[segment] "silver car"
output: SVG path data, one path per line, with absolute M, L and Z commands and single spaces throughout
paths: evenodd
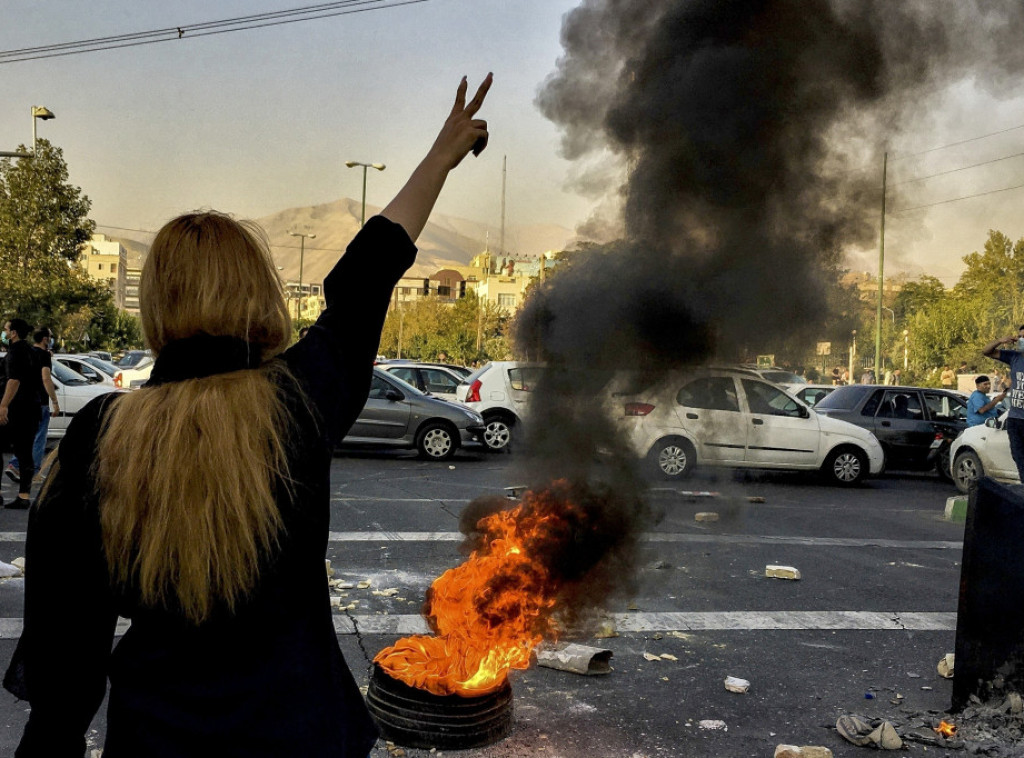
M 374 368 L 370 392 L 365 406 L 341 444 L 346 447 L 359 446 L 387 447 L 416 449 L 421 457 L 433 460 L 448 460 L 459 447 L 482 445 L 484 422 L 479 414 L 463 405 L 430 397 L 416 388 L 378 368 Z

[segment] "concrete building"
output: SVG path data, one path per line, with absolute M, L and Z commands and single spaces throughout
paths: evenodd
M 105 234 L 94 234 L 88 243 L 83 244 L 80 255 L 80 263 L 88 275 L 94 280 L 107 283 L 113 295 L 115 304 L 120 309 L 125 309 L 128 261 L 128 254 L 126 249 L 120 242 L 110 239 Z

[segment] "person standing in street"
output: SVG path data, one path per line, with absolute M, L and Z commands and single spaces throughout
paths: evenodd
M 1010 388 L 1008 398 L 1008 415 L 1006 421 L 1006 429 L 1010 446 L 1011 455 L 1017 468 L 1020 479 L 1024 483 L 1024 352 L 1019 350 L 1000 348 L 1004 346 L 1022 347 L 1020 340 L 1024 339 L 1024 326 L 1020 326 L 1017 334 L 995 339 L 986 345 L 982 351 L 986 357 L 993 358 L 1009 366 L 1009 376 Z
M 969 398 L 967 405 L 967 419 L 968 427 L 984 424 L 988 418 L 998 418 L 1001 412 L 999 405 L 1006 396 L 1006 392 L 1001 392 L 990 400 L 989 393 L 992 388 L 992 381 L 988 376 L 982 375 L 976 378 L 976 388 Z
M 40 421 L 33 442 L 33 464 L 38 478 L 42 468 L 51 413 L 58 416 L 60 409 L 56 389 L 52 380 L 52 357 L 49 348 L 51 336 L 49 329 L 41 328 L 33 334 L 32 356 L 40 371 L 42 392 L 39 398 L 40 408 Z M 5 471 L 7 476 L 20 484 L 20 462 L 15 454 Z
M 944 365 L 940 377 L 940 381 L 942 388 L 949 390 L 952 389 L 956 380 L 956 375 L 949 365 Z
M 40 416 L 39 396 L 42 390 L 41 374 L 32 355 L 32 350 L 27 340 L 30 330 L 29 324 L 22 319 L 15 318 L 10 320 L 8 353 L 5 360 L 6 383 L 0 403 L 0 425 L 15 454 L 22 462 L 18 496 L 11 502 L 6 504 L 7 508 L 27 509 L 30 504 L 30 492 L 34 470 L 32 447 Z
M 136 391 L 101 395 L 75 414 L 27 526 L 24 627 L 2 685 L 32 707 L 14 758 L 83 758 L 87 730 L 108 689 L 104 758 L 189 758 L 203 756 L 258 758 L 367 758 L 379 734 L 338 643 L 324 563 L 329 538 L 332 452 L 357 418 L 368 397 L 381 334 L 395 285 L 415 262 L 417 240 L 450 173 L 471 152 L 479 155 L 488 140 L 487 123 L 477 116 L 493 79 L 489 74 L 468 103 L 465 76 L 433 145 L 389 204 L 361 228 L 324 281 L 325 308 L 304 338 L 293 342 L 292 323 L 265 232 L 217 211 L 193 211 L 171 220 L 156 233 L 140 279 L 141 323 L 155 360 L 150 381 Z M 131 620 L 127 631 L 113 644 L 119 615 Z M 69 567 L 73 568 L 74 590 L 68 591 Z

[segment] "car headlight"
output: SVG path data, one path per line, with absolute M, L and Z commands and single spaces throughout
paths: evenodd
M 483 420 L 482 416 L 478 413 L 471 411 L 466 411 L 466 414 L 470 421 L 476 425 L 483 425 Z

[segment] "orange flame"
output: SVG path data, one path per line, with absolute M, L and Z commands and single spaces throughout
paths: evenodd
M 550 535 L 566 532 L 565 510 L 575 507 L 564 499 L 569 486 L 561 480 L 542 493 L 526 492 L 518 506 L 484 517 L 476 524 L 483 537 L 480 545 L 462 565 L 449 570 L 436 579 L 429 590 L 424 613 L 436 636 L 417 635 L 401 639 L 373 659 L 388 675 L 411 686 L 439 695 L 481 696 L 503 685 L 510 669 L 527 669 L 532 649 L 546 636 L 555 636 L 558 628 L 552 617 L 559 588 L 537 556 Z
M 952 723 L 942 720 L 938 727 L 933 728 L 938 734 L 947 739 L 952 738 L 956 735 L 956 726 Z

